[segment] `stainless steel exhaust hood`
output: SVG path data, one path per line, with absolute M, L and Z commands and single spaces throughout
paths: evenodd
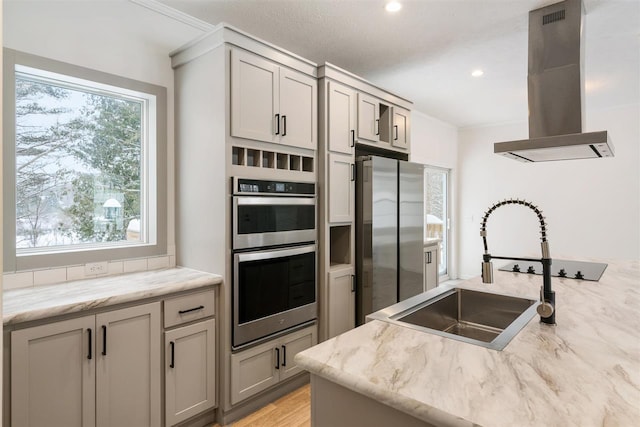
M 513 159 L 526 162 L 610 157 L 614 157 L 614 150 L 607 131 L 582 133 L 584 113 L 583 103 L 584 93 L 583 68 L 583 5 L 581 0 L 567 0 L 529 12 L 528 92 L 529 116 L 529 139 L 495 143 L 493 152 Z

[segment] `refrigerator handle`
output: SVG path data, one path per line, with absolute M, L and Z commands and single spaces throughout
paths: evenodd
M 353 162 L 351 165 L 351 181 L 355 181 L 356 180 L 355 173 L 355 165 Z
M 352 284 L 351 285 L 351 291 L 352 293 L 356 291 L 355 280 L 355 275 L 351 275 Z

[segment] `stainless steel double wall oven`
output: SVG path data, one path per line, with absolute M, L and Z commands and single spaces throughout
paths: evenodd
M 237 349 L 270 337 L 291 328 L 312 322 L 317 316 L 316 261 L 316 203 L 315 184 L 308 183 L 256 180 L 234 177 L 232 181 L 233 229 L 233 331 L 232 348 Z

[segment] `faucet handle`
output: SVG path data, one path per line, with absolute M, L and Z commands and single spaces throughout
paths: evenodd
M 538 314 L 543 318 L 547 318 L 551 316 L 552 315 L 554 311 L 554 307 L 549 302 L 545 301 L 543 287 L 541 287 L 540 290 L 540 303 L 537 307 L 536 309 Z

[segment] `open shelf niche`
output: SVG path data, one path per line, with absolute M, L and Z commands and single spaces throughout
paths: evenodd
M 272 151 L 233 146 L 232 149 L 232 165 L 270 169 L 274 169 L 296 171 L 314 173 L 314 161 L 313 157 Z
M 329 248 L 330 252 L 329 259 L 331 268 L 351 264 L 351 225 L 344 225 L 340 226 L 334 226 L 330 227 L 330 241 Z

